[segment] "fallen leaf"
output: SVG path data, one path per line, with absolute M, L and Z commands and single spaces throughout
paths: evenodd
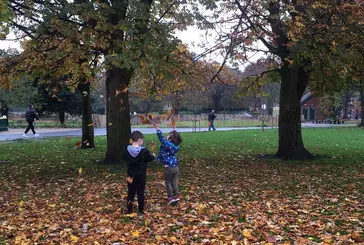
M 76 242 L 76 244 L 79 240 L 79 238 L 77 236 L 73 235 L 71 235 L 70 238 L 72 242 Z

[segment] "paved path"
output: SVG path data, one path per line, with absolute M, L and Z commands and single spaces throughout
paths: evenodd
M 58 128 L 40 128 L 35 130 L 39 133 L 39 137 L 34 137 L 31 132 L 27 134 L 29 139 L 49 137 L 55 137 L 78 136 L 82 135 L 81 129 L 76 129 L 66 128 L 62 129 Z M 22 135 L 25 129 L 9 129 L 9 131 L 0 132 L 0 141 L 12 140 L 19 139 L 23 139 Z M 308 128 L 312 128 L 335 127 L 356 126 L 356 124 L 321 124 L 303 123 L 301 127 Z M 241 130 L 254 130 L 261 129 L 261 127 L 225 127 L 223 128 L 217 128 L 218 131 Z M 141 128 L 133 127 L 132 130 L 138 130 L 145 134 L 150 134 L 155 133 L 155 128 Z M 95 128 L 95 136 L 101 136 L 106 135 L 106 128 Z M 178 128 L 178 132 L 195 132 L 194 128 Z M 207 128 L 197 129 L 197 132 L 207 131 Z M 172 129 L 167 128 L 161 130 L 166 133 Z M 271 129 L 271 127 L 267 127 L 264 129 Z

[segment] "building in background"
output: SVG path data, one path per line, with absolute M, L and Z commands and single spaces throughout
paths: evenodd
M 304 94 L 301 99 L 301 109 L 302 121 L 315 121 L 316 119 L 320 120 L 324 120 L 323 115 L 319 108 L 319 101 L 318 97 L 314 96 L 311 92 L 307 92 L 309 93 Z

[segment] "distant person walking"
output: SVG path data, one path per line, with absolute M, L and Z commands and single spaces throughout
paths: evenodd
M 34 129 L 34 119 L 40 120 L 39 119 L 33 107 L 33 105 L 30 105 L 28 110 L 26 112 L 25 116 L 26 120 L 28 123 L 28 125 L 23 135 L 23 137 L 27 138 L 27 134 L 29 130 L 33 130 L 32 131 L 35 137 L 39 136 L 40 135 L 36 133 Z
M 214 121 L 216 117 L 214 113 L 214 110 L 212 110 L 209 114 L 208 118 L 209 126 L 208 130 L 210 131 L 212 127 L 213 130 L 216 130 L 214 126 Z

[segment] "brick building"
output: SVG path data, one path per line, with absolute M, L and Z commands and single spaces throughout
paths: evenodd
M 311 94 L 313 93 L 307 92 L 309 93 L 304 94 L 302 98 L 301 99 L 301 116 L 302 116 L 301 120 L 304 121 L 312 121 L 318 119 L 318 120 L 322 120 L 323 118 L 322 112 L 320 110 L 318 104 L 319 106 L 319 102 L 318 97 L 317 97 Z

